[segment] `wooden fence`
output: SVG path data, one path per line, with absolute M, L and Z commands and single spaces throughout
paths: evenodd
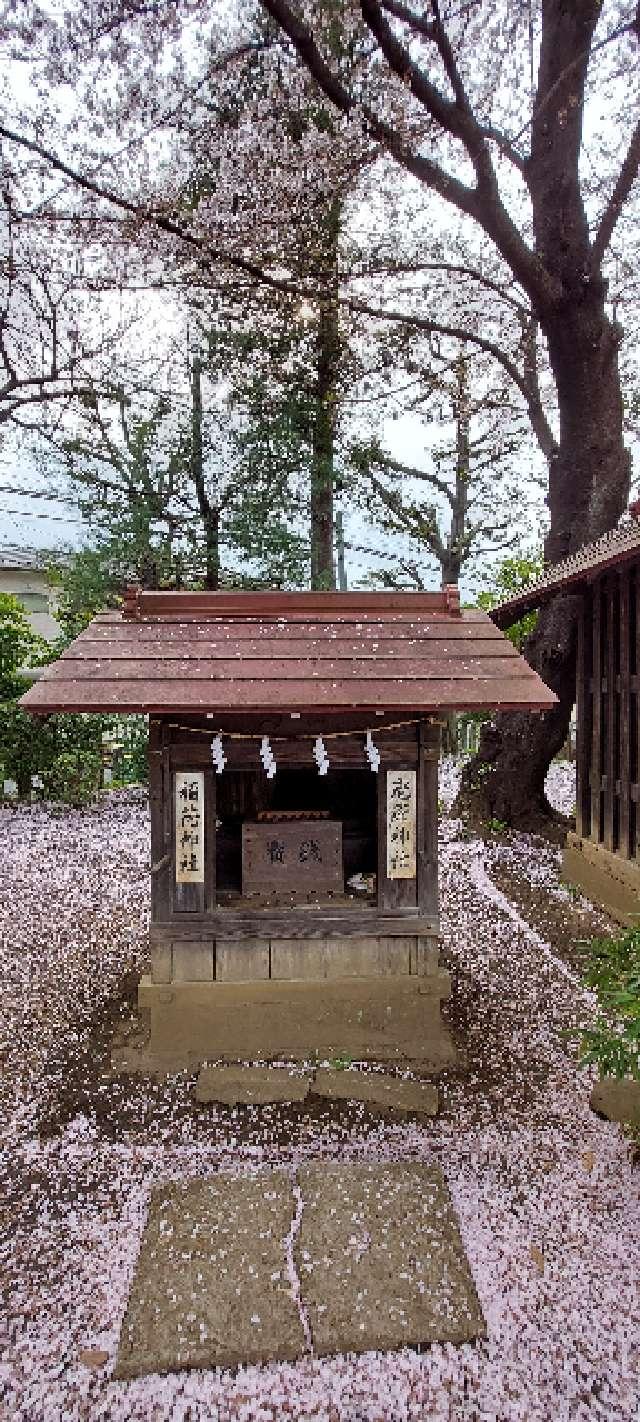
M 614 569 L 601 576 L 585 594 L 579 628 L 577 678 L 578 703 L 577 784 L 577 833 L 626 858 L 633 859 L 639 856 L 638 813 L 639 784 L 638 763 L 640 699 L 638 680 L 638 654 L 640 581 L 637 567 L 625 567 L 618 571 Z

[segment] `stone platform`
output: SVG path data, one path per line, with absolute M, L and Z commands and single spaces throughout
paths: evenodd
M 640 922 L 640 862 L 623 859 L 621 855 L 612 853 L 603 846 L 568 832 L 563 853 L 562 874 L 566 881 L 580 888 L 587 897 L 604 908 L 611 917 L 626 927 L 636 927 Z
M 450 976 L 440 968 L 427 976 L 409 975 L 236 982 L 200 981 L 156 983 L 143 976 L 139 989 L 140 1014 L 149 1016 L 150 1032 L 146 1053 L 156 1069 L 192 1068 L 207 1060 L 270 1060 L 284 1057 L 293 1060 L 346 1056 L 359 1060 L 412 1060 L 438 1069 L 456 1062 L 455 1046 L 441 1015 L 441 1001 L 450 995 Z

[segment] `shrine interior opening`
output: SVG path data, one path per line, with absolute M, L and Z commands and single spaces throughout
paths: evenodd
M 377 780 L 370 770 L 331 769 L 322 777 L 311 767 L 298 769 L 282 768 L 271 781 L 257 771 L 230 770 L 218 778 L 216 808 L 216 878 L 218 906 L 236 907 L 244 896 L 248 906 L 297 902 L 322 904 L 342 900 L 375 903 L 378 846 L 377 827 Z M 264 849 L 274 870 L 272 887 L 266 884 L 243 886 L 243 829 L 245 825 L 270 826 Z M 278 886 L 278 871 L 286 855 L 295 854 L 300 869 L 316 867 L 316 884 L 302 873 L 296 886 L 289 878 Z M 339 839 L 340 871 L 325 878 L 318 872 L 328 850 L 337 843 Z M 289 838 L 289 827 L 302 821 L 306 833 Z M 340 831 L 327 832 L 327 826 L 340 826 Z

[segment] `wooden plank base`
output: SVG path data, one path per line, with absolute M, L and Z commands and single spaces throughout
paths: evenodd
M 185 982 L 207 980 L 242 982 L 258 980 L 293 980 L 414 975 L 426 977 L 438 971 L 439 954 L 437 937 L 410 936 L 372 936 L 318 939 L 286 938 L 238 940 L 224 939 L 181 940 L 151 946 L 151 978 L 154 983 Z
M 409 973 L 411 938 L 351 938 L 344 940 L 306 940 L 289 939 L 273 940 L 271 944 L 271 978 L 281 980 L 324 978 L 380 976 Z
M 219 909 L 207 915 L 193 913 L 177 914 L 167 920 L 151 922 L 149 932 L 152 945 L 170 941 L 218 938 L 242 940 L 294 937 L 314 939 L 356 937 L 422 935 L 439 934 L 439 920 L 437 914 L 425 914 L 409 907 L 383 912 L 361 907 L 350 910 L 324 908 L 321 912 L 313 905 L 305 906 L 298 905 L 283 909 L 261 909 L 242 913 L 227 909 Z
M 348 1055 L 356 1060 L 419 1060 L 440 1068 L 457 1060 L 453 1042 L 441 1017 L 440 1002 L 450 994 L 449 974 L 441 971 L 428 977 L 407 976 L 232 983 L 206 982 L 155 984 L 143 976 L 139 989 L 139 1010 L 150 1015 L 148 1055 L 161 1066 L 164 1060 L 190 1067 L 206 1060 L 266 1060 L 284 1057 L 297 1060 Z

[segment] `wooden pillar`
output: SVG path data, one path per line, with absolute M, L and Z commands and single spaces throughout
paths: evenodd
M 439 902 L 438 887 L 438 769 L 441 728 L 436 723 L 423 722 L 419 729 L 419 751 L 417 797 L 417 905 L 423 912 L 437 915 Z
M 167 814 L 171 781 L 168 744 L 168 729 L 165 722 L 157 718 L 150 718 L 149 729 L 149 787 L 151 835 L 151 923 L 154 924 L 169 918 L 172 904 L 173 860 L 170 836 L 170 827 Z M 170 982 L 172 977 L 172 940 L 167 936 L 165 941 L 153 943 L 151 949 L 151 975 L 154 982 Z
M 618 633 L 616 610 L 616 572 L 608 574 L 604 586 L 604 595 L 606 602 L 606 638 L 604 650 L 604 683 L 606 687 L 604 702 L 604 766 L 605 782 L 604 805 L 604 844 L 607 850 L 614 852 L 616 848 L 616 676 L 616 640 Z
M 213 766 L 203 762 L 201 756 L 194 752 L 193 738 L 181 738 L 179 730 L 171 744 L 171 754 L 165 782 L 165 809 L 170 829 L 172 891 L 170 913 L 180 920 L 180 931 L 166 930 L 171 938 L 171 977 L 174 982 L 214 980 L 214 951 L 213 934 L 202 928 L 202 918 L 214 912 L 216 901 L 216 784 Z M 184 833 L 190 836 L 194 831 L 193 821 L 183 820 L 183 813 L 190 805 L 190 793 L 195 781 L 202 797 L 197 793 L 196 804 L 200 805 L 203 842 L 189 845 L 182 851 L 180 824 L 184 822 Z M 195 849 L 197 871 L 202 877 L 181 882 L 177 871 L 181 856 L 190 854 Z M 192 938 L 188 936 L 188 920 L 195 916 L 201 921 L 194 929 Z M 187 798 L 178 800 L 178 791 L 186 791 Z
M 631 822 L 631 800 L 630 796 L 631 776 L 630 722 L 631 704 L 630 611 L 630 569 L 624 566 L 619 575 L 619 677 L 618 685 L 619 709 L 619 762 L 618 766 L 619 852 L 626 858 L 632 857 L 635 848 Z
M 602 810 L 602 631 L 601 626 L 602 604 L 602 580 L 596 580 L 593 591 L 593 633 L 592 686 L 593 708 L 593 730 L 591 748 L 591 838 L 597 843 L 601 841 Z
M 594 692 L 593 683 L 593 600 L 591 590 L 587 590 L 583 597 L 578 629 L 576 694 L 577 729 L 576 734 L 576 832 L 580 838 L 589 837 L 592 832 L 592 805 L 595 801 L 595 790 L 592 798 L 591 773 Z
M 151 832 L 151 921 L 156 922 L 168 918 L 171 910 L 171 893 L 173 862 L 167 812 L 170 789 L 170 778 L 168 764 L 168 731 L 165 723 L 156 718 L 151 718 L 149 726 L 149 788 Z
M 200 882 L 178 883 L 176 872 L 176 771 L 170 776 L 170 796 L 172 860 L 173 872 L 173 912 L 182 914 L 193 913 L 200 915 L 212 912 L 216 902 L 216 798 L 215 772 L 212 766 L 198 769 L 204 780 L 204 879 Z M 192 769 L 185 760 L 184 771 Z
M 378 871 L 377 877 L 378 889 L 377 899 L 379 909 L 388 909 L 417 907 L 417 869 L 419 844 L 418 839 L 418 825 L 420 821 L 418 780 L 418 741 L 417 736 L 411 758 L 407 755 L 407 763 L 405 769 L 415 777 L 416 804 L 415 844 L 416 850 L 416 863 L 414 876 L 410 878 L 389 878 L 387 861 L 388 777 L 394 774 L 385 764 L 383 751 L 381 764 L 378 771 L 377 783 L 378 851 L 377 855 Z

